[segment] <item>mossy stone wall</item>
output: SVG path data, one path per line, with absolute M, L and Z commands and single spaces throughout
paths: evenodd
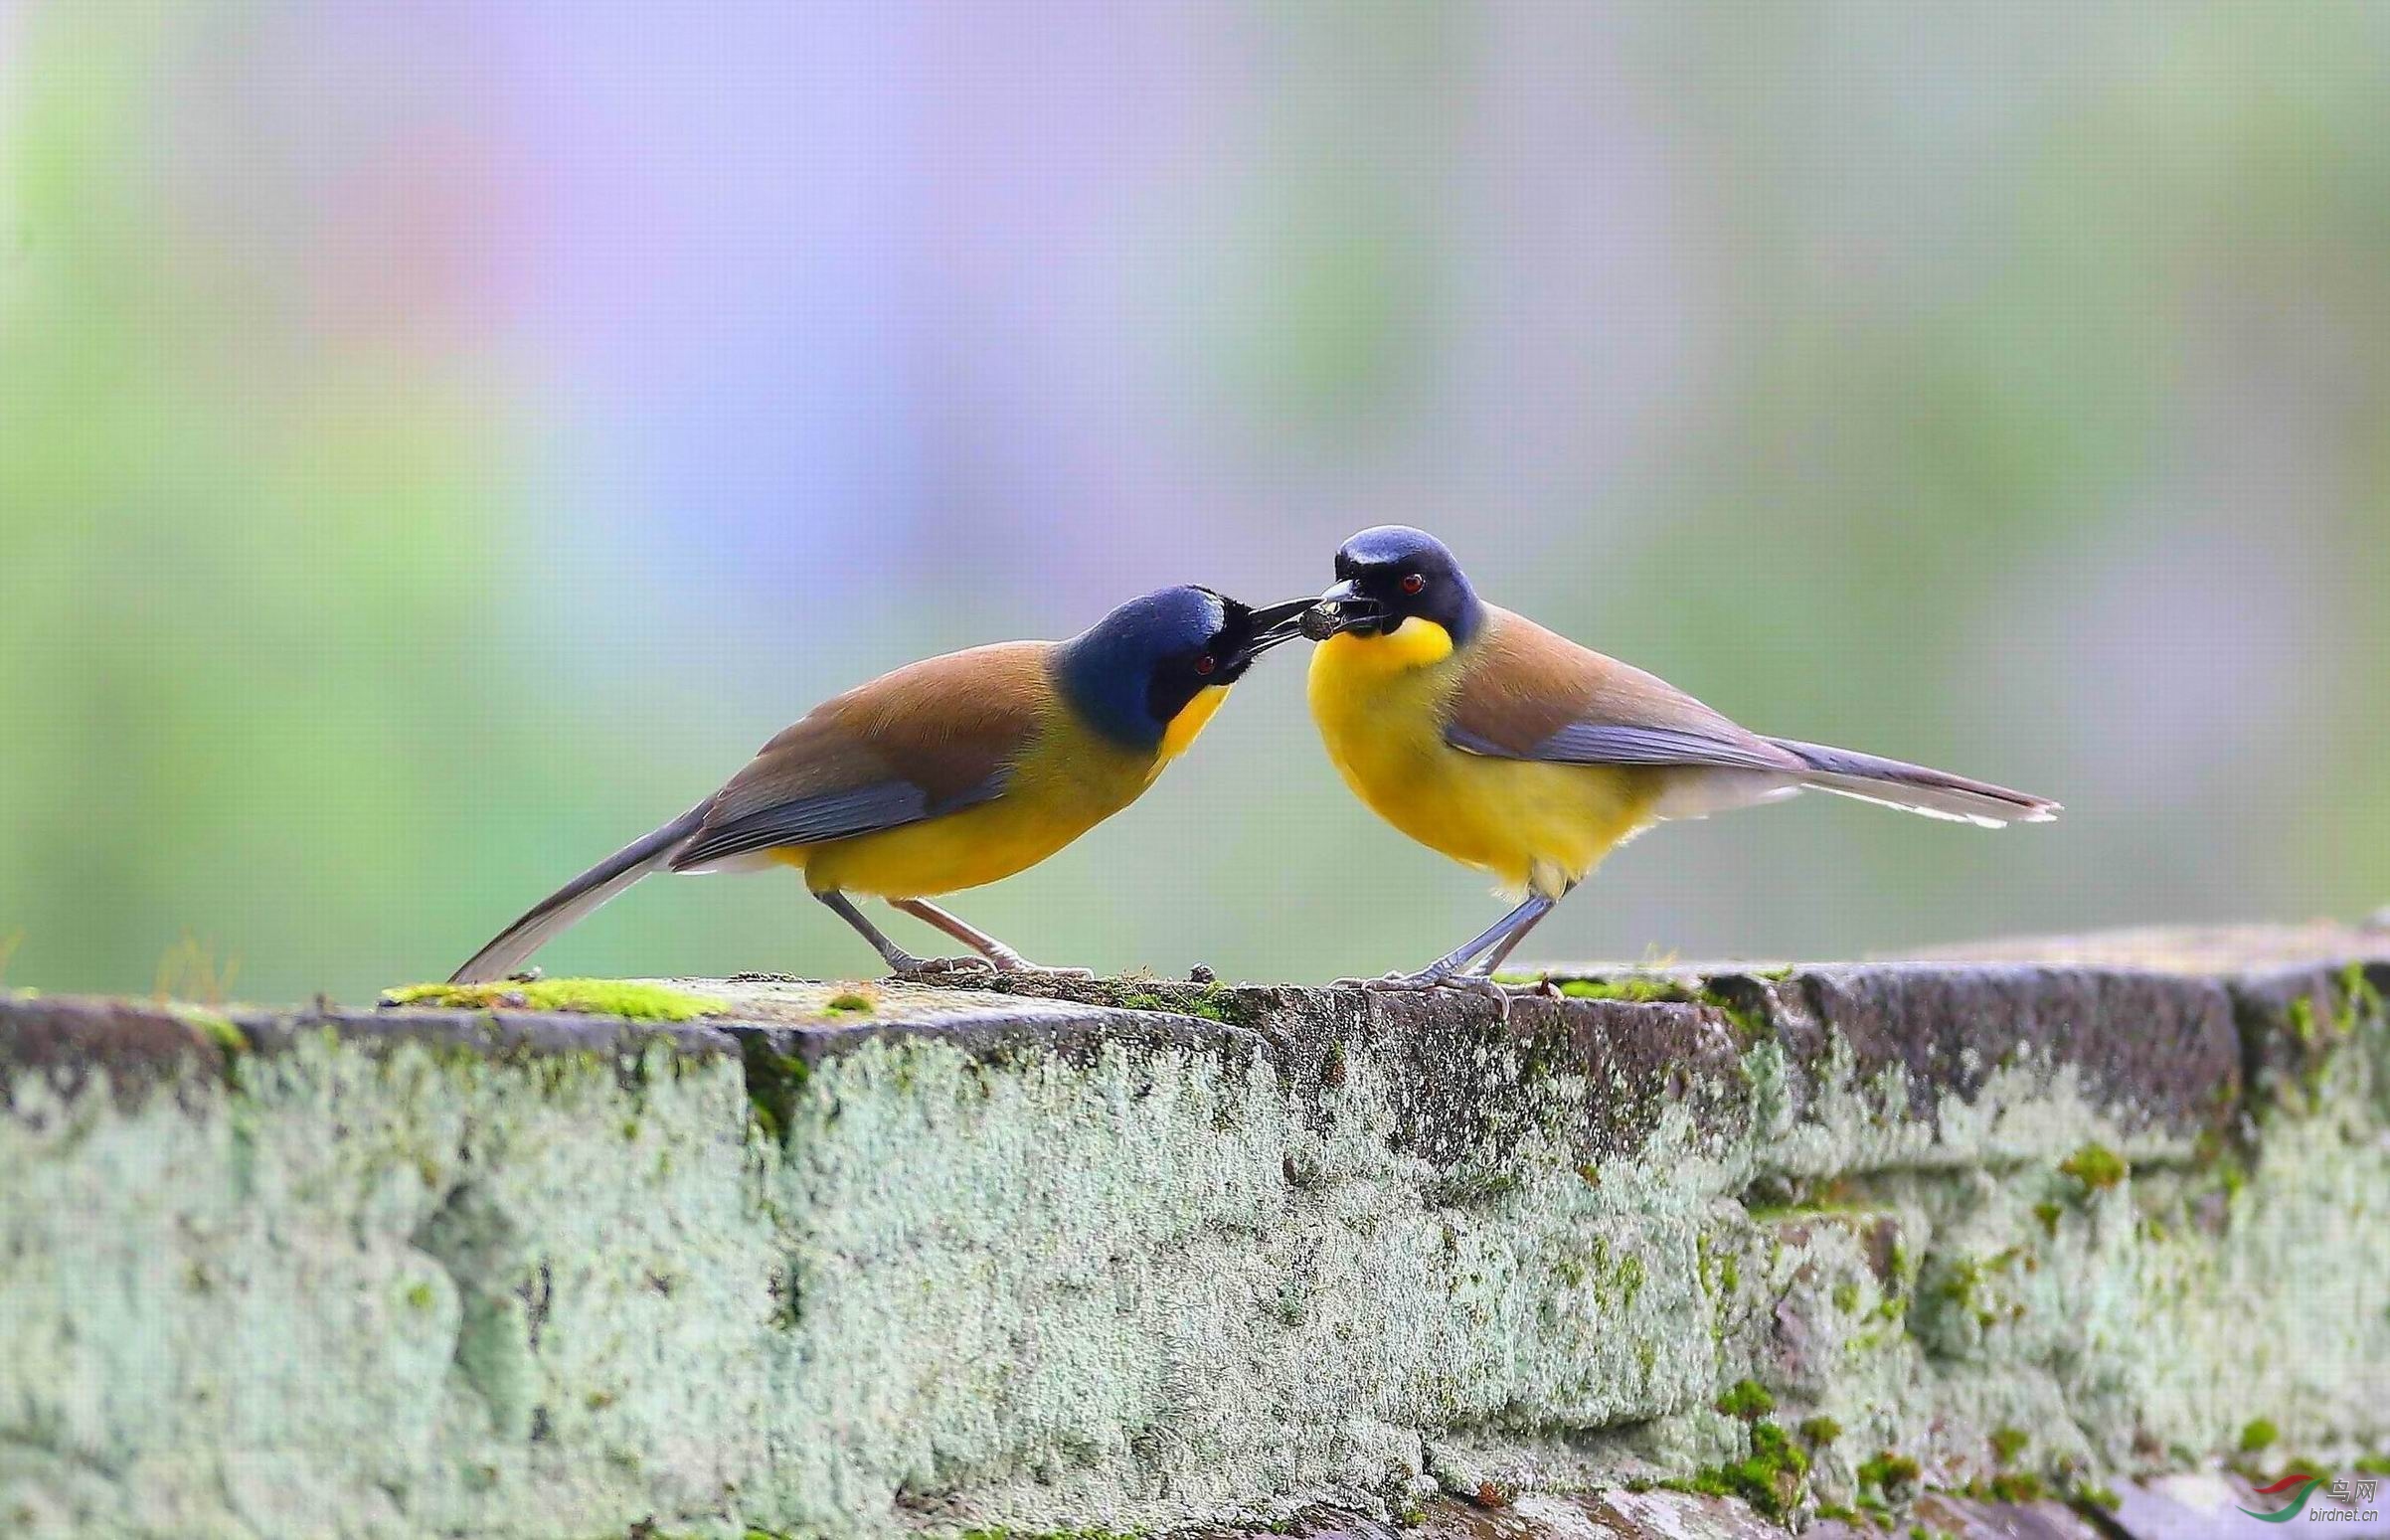
M 2357 933 L 2199 956 L 2127 948 L 2053 965 L 1994 961 L 1672 972 L 1512 999 L 1104 982 L 1020 994 L 741 980 L 667 983 L 632 1020 L 532 1008 L 613 1000 L 601 991 L 285 1014 L 0 996 L 0 1527 L 22 1537 L 738 1535 L 1267 1526 L 1323 1503 L 1395 1522 L 1435 1501 L 1678 1483 L 1792 1517 L 1898 1506 L 1924 1488 L 2071 1492 L 2235 1452 L 2262 1422 L 2278 1448 L 2346 1462 L 2390 1448 L 2390 964 Z

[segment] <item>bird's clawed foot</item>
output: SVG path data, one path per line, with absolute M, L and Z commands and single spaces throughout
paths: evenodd
M 1091 968 L 1050 966 L 1032 962 L 1015 954 L 1007 958 L 998 960 L 995 965 L 997 971 L 1005 975 L 1070 980 L 1091 980 L 1097 976 Z
M 908 956 L 892 967 L 891 977 L 904 981 L 928 982 L 967 975 L 991 975 L 998 970 L 997 965 L 982 957 L 974 955 L 928 958 Z
M 1092 969 L 1050 966 L 1031 961 L 1008 946 L 994 945 L 985 952 L 999 973 L 1011 976 L 1034 977 L 1057 979 L 1092 979 L 1096 976 Z
M 1439 988 L 1445 988 L 1491 997 L 1506 997 L 1505 988 L 1487 976 L 1448 969 L 1431 969 L 1413 973 L 1392 972 L 1373 978 L 1344 977 L 1336 979 L 1331 987 L 1358 988 L 1375 992 L 1416 992 Z
M 1376 977 L 1347 976 L 1332 980 L 1331 988 L 1355 988 L 1377 992 L 1399 992 L 1423 990 L 1434 986 L 1442 980 L 1432 973 L 1404 973 L 1392 971 Z
M 1420 992 L 1437 989 L 1448 989 L 1460 993 L 1483 996 L 1494 1001 L 1503 1020 L 1508 1021 L 1513 992 L 1486 975 L 1448 969 L 1431 969 L 1416 973 L 1392 972 L 1377 978 L 1339 978 L 1334 987 L 1353 987 L 1379 993 Z
M 966 977 L 981 981 L 998 976 L 1081 980 L 1095 978 L 1094 971 L 1084 968 L 1047 966 L 1030 961 L 1016 954 L 1008 954 L 992 959 L 976 955 L 930 958 L 908 957 L 893 968 L 891 976 L 903 981 L 930 982 Z

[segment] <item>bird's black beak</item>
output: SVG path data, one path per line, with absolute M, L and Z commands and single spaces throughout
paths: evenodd
M 1376 627 L 1384 613 L 1379 601 L 1364 595 L 1354 581 L 1348 580 L 1335 585 L 1319 596 L 1304 611 L 1299 622 L 1301 633 L 1314 641 L 1323 641 L 1348 630 L 1368 630 Z
M 1269 649 L 1301 635 L 1303 618 L 1315 600 L 1305 598 L 1254 609 L 1250 616 L 1253 638 L 1246 651 L 1247 658 L 1256 657 Z

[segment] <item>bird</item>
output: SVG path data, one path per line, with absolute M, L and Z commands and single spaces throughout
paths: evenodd
M 1528 933 L 1616 847 L 1651 824 L 1780 799 L 1809 788 L 1986 827 L 2053 819 L 2058 802 L 1901 761 L 1752 732 L 1653 675 L 1594 651 L 1479 597 L 1450 549 L 1422 530 L 1389 524 L 1356 533 L 1335 553 L 1335 582 L 1302 616 L 1299 629 L 1316 644 L 1307 674 L 1307 703 L 1334 769 L 1363 803 L 1410 838 L 1493 876 L 1516 906 L 1491 928 L 1418 971 L 1350 982 L 1397 989 L 1455 983 L 1479 989 Z
M 909 664 L 823 703 L 774 737 L 713 795 L 584 872 L 508 927 L 453 973 L 451 983 L 481 983 L 513 976 L 544 943 L 650 874 L 797 868 L 813 896 L 861 935 L 897 976 L 949 975 L 972 968 L 1084 975 L 1085 970 L 1045 968 L 928 899 L 996 881 L 1038 864 L 1136 799 L 1201 733 L 1234 684 L 1265 651 L 1295 636 L 1309 597 L 1259 610 L 1202 586 L 1162 589 L 1119 605 L 1073 639 L 983 645 Z M 854 896 L 878 897 L 971 948 L 977 957 L 920 958 L 896 944 L 855 906 Z

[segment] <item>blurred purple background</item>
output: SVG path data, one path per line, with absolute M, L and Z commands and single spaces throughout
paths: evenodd
M 1988 836 L 1821 798 L 1649 835 L 1538 934 L 1546 954 L 1837 954 L 2018 929 L 2365 910 L 2390 899 L 2390 8 L 2344 5 L 618 4 L 20 1 L 0 31 L 0 937 L 13 986 L 193 988 L 356 992 L 444 970 L 555 882 L 693 800 L 813 700 L 925 652 L 1017 634 L 1065 635 L 1132 592 L 1197 580 L 1263 602 L 1316 588 L 1351 529 L 1397 519 L 1444 533 L 1489 596 L 1662 674 L 1757 728 L 1938 763 L 2066 800 L 2061 824 Z M 1481 882 L 1381 827 L 1338 786 L 1302 717 L 1298 658 L 1274 658 L 1151 796 L 1051 864 L 956 906 L 1041 957 L 1308 977 L 1418 963 L 1495 914 Z M 555 947 L 550 971 L 861 970 L 872 960 L 782 878 L 650 885 Z

